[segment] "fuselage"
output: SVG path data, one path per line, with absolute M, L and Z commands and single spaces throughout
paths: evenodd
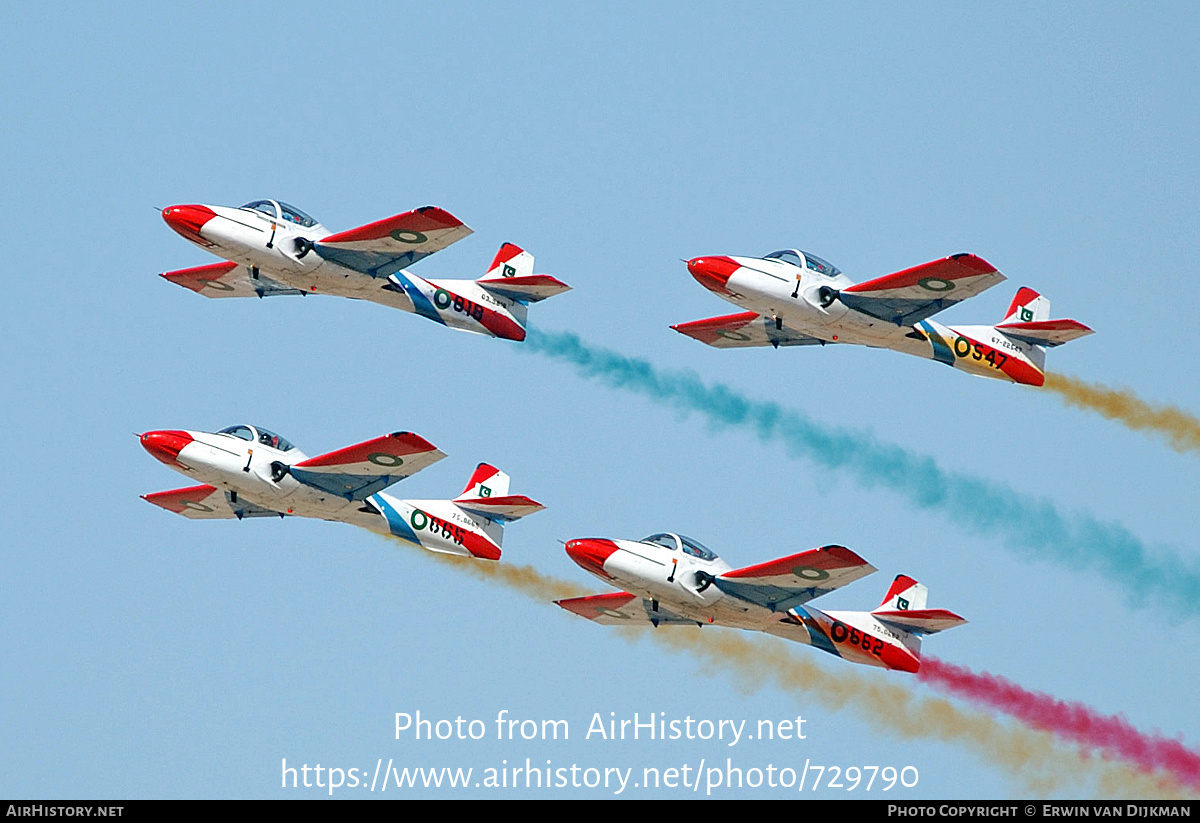
M 151 431 L 139 436 L 144 448 L 164 464 L 198 482 L 224 490 L 235 506 L 241 500 L 274 513 L 349 523 L 382 534 L 388 534 L 432 551 L 497 559 L 501 556 L 498 543 L 486 534 L 482 526 L 449 500 L 401 500 L 380 491 L 363 499 L 351 499 L 298 481 L 288 470 L 309 457 L 276 434 L 259 427 L 240 425 L 216 433 L 178 430 Z
M 519 302 L 488 291 L 472 280 L 427 280 L 403 268 L 376 276 L 325 259 L 314 245 L 331 236 L 331 231 L 306 214 L 278 200 L 255 201 L 239 208 L 196 204 L 170 206 L 162 210 L 163 220 L 185 239 L 226 260 L 247 267 L 252 281 L 261 281 L 259 296 L 278 294 L 324 294 L 366 300 L 416 314 L 458 330 L 516 340 L 524 340 L 527 307 Z M 220 290 L 220 282 L 207 284 Z
M 640 541 L 600 538 L 574 539 L 564 545 L 569 556 L 582 568 L 609 584 L 651 602 L 650 611 L 662 610 L 702 625 L 712 625 L 763 632 L 815 647 L 851 662 L 912 672 L 918 669 L 919 640 L 910 634 L 885 625 L 868 612 L 826 612 L 807 604 L 778 612 L 724 592 L 713 580 L 732 570 L 728 564 L 697 541 L 680 535 L 665 533 L 651 536 Z
M 703 286 L 734 305 L 772 319 L 783 326 L 826 343 L 846 343 L 888 349 L 927 359 L 933 359 L 972 374 L 1037 385 L 1044 381 L 1044 352 L 1039 348 L 1005 336 L 990 326 L 947 327 L 928 318 L 911 325 L 898 325 L 851 308 L 837 298 L 842 290 L 856 284 L 842 272 L 824 261 L 795 249 L 762 258 L 721 256 L 699 257 L 688 261 L 689 271 Z

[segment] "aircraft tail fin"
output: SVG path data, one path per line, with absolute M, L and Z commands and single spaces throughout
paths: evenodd
M 506 242 L 498 250 L 486 274 L 483 279 L 526 277 L 533 274 L 534 258 L 532 254 L 511 243 Z
M 1050 301 L 1032 289 L 1023 286 L 1013 298 L 1006 316 L 1002 323 L 994 327 L 997 331 L 1014 340 L 1027 344 L 1044 348 L 1055 347 L 1092 333 L 1092 329 L 1072 319 L 1050 319 Z
M 1033 322 L 1044 321 L 1050 319 L 1050 300 L 1029 287 L 1021 287 L 1014 296 L 1002 323 Z
M 499 249 L 485 275 L 476 282 L 485 289 L 501 296 L 526 304 L 540 301 L 569 290 L 569 286 L 550 275 L 533 273 L 534 259 L 533 255 L 512 243 L 505 243 Z
M 966 623 L 965 619 L 945 609 L 926 609 L 928 588 L 907 575 L 897 575 L 880 606 L 871 611 L 871 615 L 880 621 L 906 632 L 918 635 L 933 634 Z
M 876 610 L 917 609 L 922 609 L 926 606 L 928 590 L 926 586 L 906 575 L 897 575 L 880 605 Z
M 486 463 L 480 463 L 471 476 L 458 499 L 465 499 L 487 497 L 501 497 L 508 494 L 510 479 L 506 473 Z
M 499 546 L 503 527 L 507 523 L 535 513 L 546 507 L 526 496 L 509 494 L 509 476 L 495 467 L 481 462 L 470 478 L 464 491 L 451 502 L 479 525 Z

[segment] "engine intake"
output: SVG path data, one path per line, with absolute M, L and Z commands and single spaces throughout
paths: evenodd
M 821 286 L 816 293 L 818 305 L 822 308 L 827 308 L 833 304 L 839 297 L 839 291 L 829 286 Z

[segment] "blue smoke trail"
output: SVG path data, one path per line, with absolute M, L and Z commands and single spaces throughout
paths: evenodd
M 1164 605 L 1192 615 L 1200 614 L 1200 570 L 1175 555 L 1153 556 L 1136 536 L 1118 524 L 1101 522 L 1086 513 L 1062 514 L 1052 502 L 1022 494 L 994 482 L 944 470 L 930 457 L 918 455 L 867 434 L 840 430 L 818 423 L 799 412 L 771 402 L 750 400 L 725 386 L 707 384 L 691 371 L 661 371 L 648 362 L 591 346 L 572 333 L 530 331 L 523 348 L 573 365 L 581 375 L 680 410 L 701 414 L 714 424 L 750 429 L 764 442 L 782 443 L 792 458 L 811 460 L 823 468 L 844 470 L 868 486 L 883 486 L 973 532 L 1000 535 L 1011 548 L 1031 559 L 1053 560 L 1074 568 L 1090 568 L 1125 587 L 1135 605 L 1152 591 Z

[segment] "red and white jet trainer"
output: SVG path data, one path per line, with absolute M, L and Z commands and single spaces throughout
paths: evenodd
M 139 436 L 147 452 L 173 469 L 202 481 L 202 485 L 144 495 L 142 499 L 191 519 L 222 519 L 294 515 L 348 523 L 399 538 L 431 551 L 499 560 L 504 524 L 545 508 L 524 495 L 509 495 L 509 476 L 489 464 L 480 464 L 461 495 L 453 500 L 398 500 L 380 491 L 444 458 L 445 454 L 418 435 L 402 431 L 310 458 L 278 435 L 260 427 L 236 425 L 215 433 L 174 430 L 151 431 Z
M 698 257 L 686 262 L 691 275 L 707 289 L 749 311 L 671 326 L 675 330 L 715 347 L 784 346 L 848 343 L 888 349 L 938 361 L 976 375 L 1041 386 L 1045 379 L 1045 350 L 1093 332 L 1090 328 L 1071 319 L 1049 319 L 1049 300 L 1024 286 L 1017 292 L 1002 323 L 994 326 L 946 327 L 927 318 L 1006 279 L 983 258 L 963 253 L 856 284 L 831 264 L 808 252 L 789 248 L 760 258 L 718 256 Z
M 176 205 L 162 209 L 163 220 L 182 237 L 229 261 L 165 273 L 160 276 L 208 297 L 260 297 L 289 294 L 328 294 L 367 300 L 420 315 L 454 329 L 520 341 L 526 337 L 527 306 L 571 288 L 550 275 L 533 273 L 534 256 L 508 242 L 499 249 L 487 273 L 478 280 L 426 280 L 404 268 L 471 234 L 472 230 L 446 211 L 429 205 L 335 235 L 301 210 L 276 200 L 257 200 L 238 208 L 202 205 Z
M 897 576 L 880 606 L 871 612 L 819 610 L 808 604 L 812 600 L 877 570 L 848 548 L 828 546 L 735 570 L 696 540 L 666 532 L 637 541 L 588 538 L 568 541 L 565 550 L 580 567 L 625 591 L 556 601 L 561 607 L 599 623 L 610 625 L 714 625 L 761 631 L 815 647 L 852 662 L 910 672 L 918 672 L 921 637 L 960 625 L 967 621 L 946 609 L 926 609 L 927 587 L 904 575 Z

